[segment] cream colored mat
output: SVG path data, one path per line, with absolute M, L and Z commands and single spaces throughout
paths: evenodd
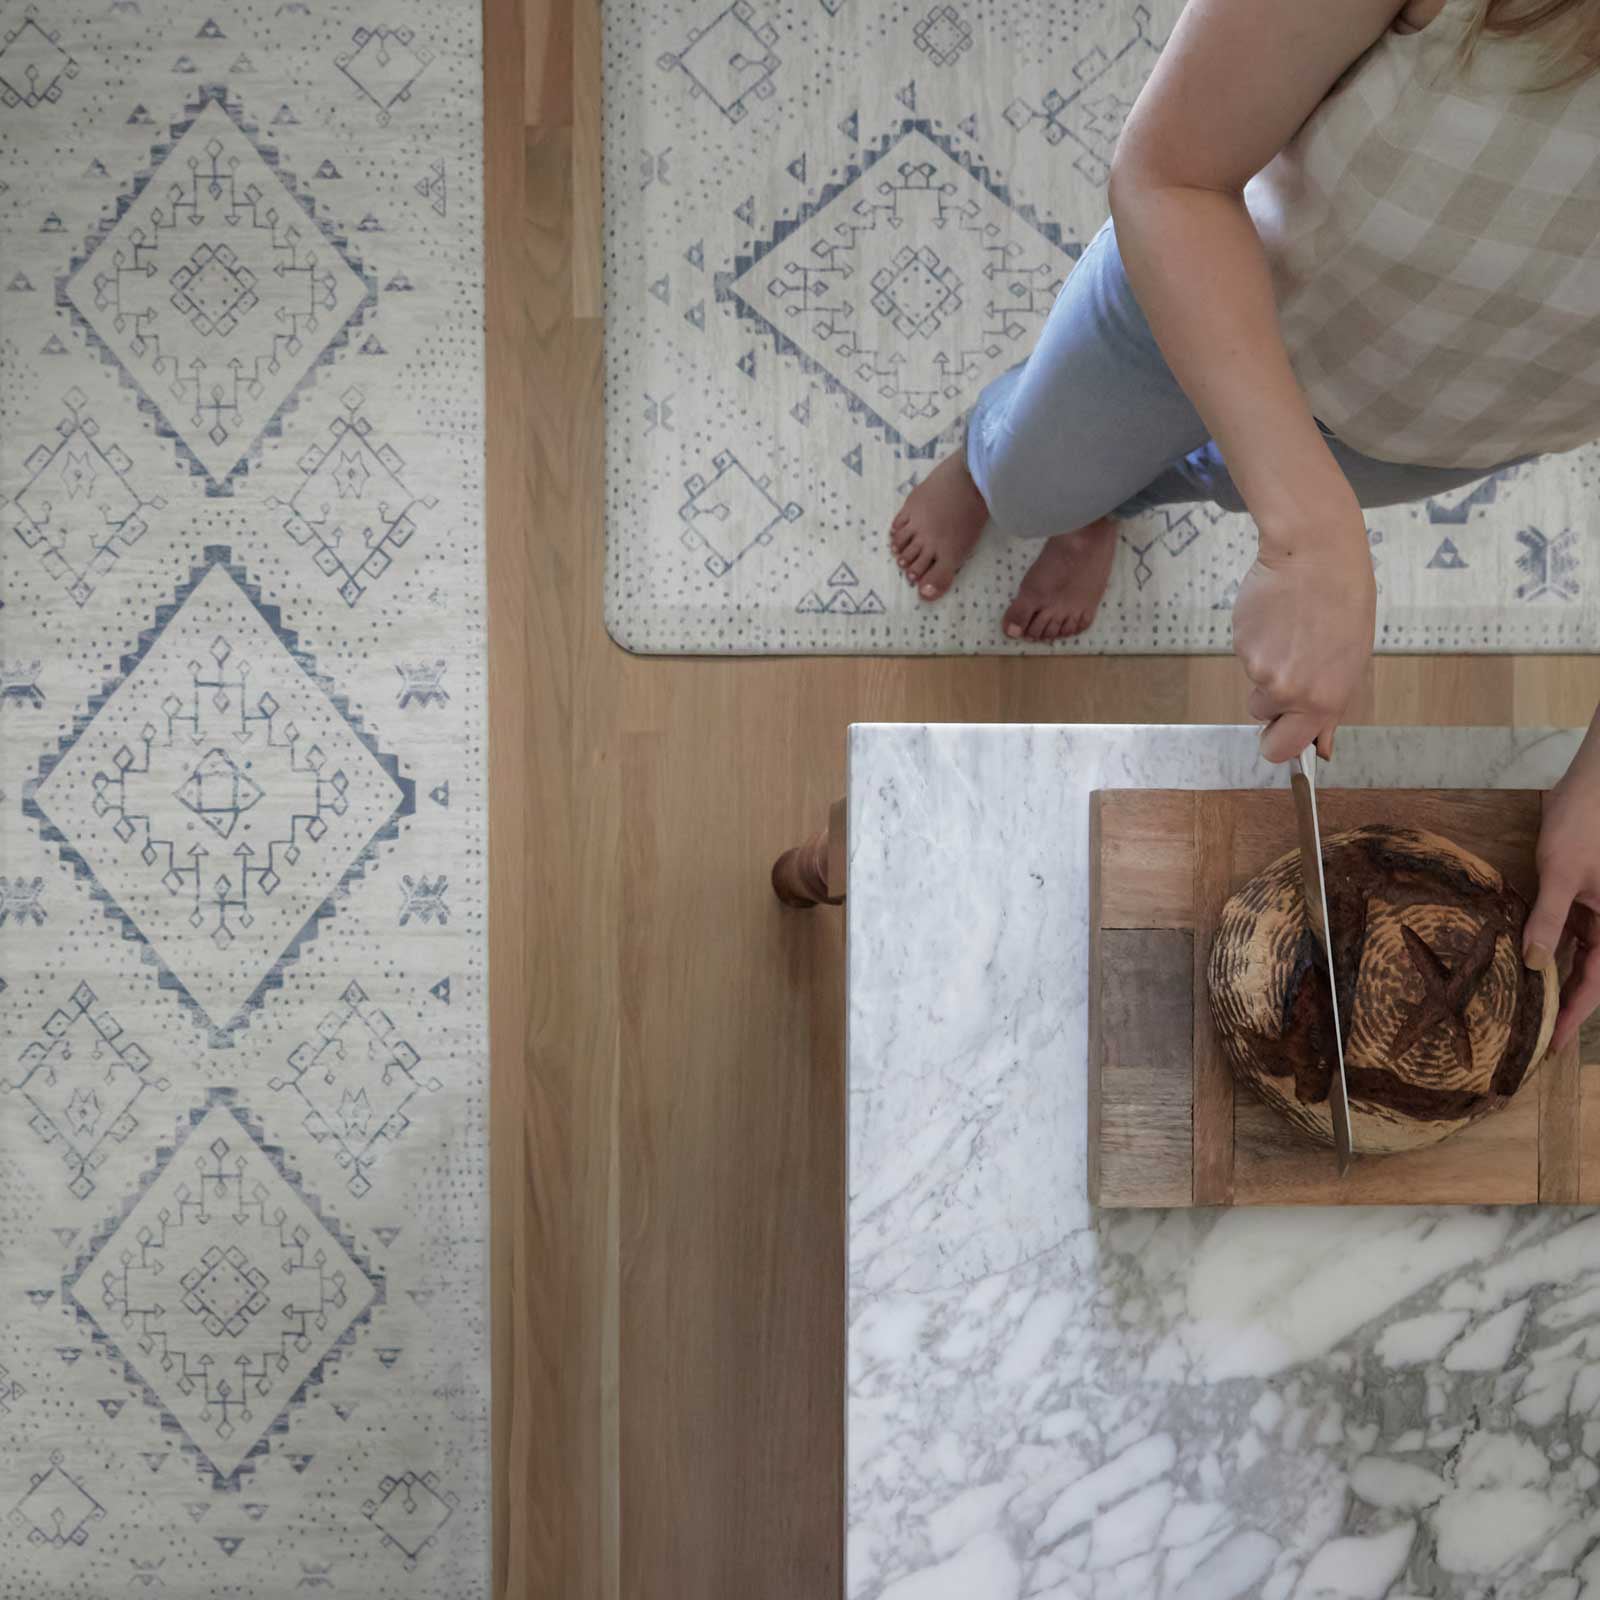
M 994 540 L 938 606 L 919 605 L 888 556 L 885 530 L 907 492 L 954 443 L 982 385 L 1027 355 L 1062 280 L 1105 216 L 1104 183 L 1117 132 L 1179 8 L 1092 0 L 1042 7 L 954 0 L 813 0 L 788 8 L 747 0 L 723 7 L 606 0 L 607 623 L 620 643 L 645 652 L 1013 652 L 998 624 L 1031 552 Z M 1381 590 L 1380 648 L 1393 651 L 1586 649 L 1600 642 L 1593 507 L 1599 456 L 1591 448 L 1423 505 L 1372 513 L 1369 524 Z M 1254 547 L 1247 520 L 1203 508 L 1174 508 L 1126 529 L 1110 593 L 1093 630 L 1056 651 L 1227 650 L 1233 588 Z

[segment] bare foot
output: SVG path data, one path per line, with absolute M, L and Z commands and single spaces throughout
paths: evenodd
M 1081 529 L 1049 538 L 1022 580 L 1015 598 L 1003 617 L 1003 629 L 1008 638 L 1048 641 L 1080 634 L 1091 625 L 1107 586 L 1117 543 L 1116 523 L 1103 517 Z
M 924 601 L 933 601 L 945 594 L 976 545 L 988 518 L 988 509 L 966 466 L 964 445 L 944 458 L 910 493 L 891 526 L 891 543 L 897 562 Z

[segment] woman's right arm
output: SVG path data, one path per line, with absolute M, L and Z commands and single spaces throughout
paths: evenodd
M 1262 741 L 1268 759 L 1287 760 L 1315 738 L 1329 751 L 1332 732 L 1361 681 L 1371 652 L 1376 594 L 1361 509 L 1313 419 L 1280 335 L 1266 255 L 1243 200 L 1244 186 L 1285 144 L 1347 67 L 1385 30 L 1400 7 L 1396 0 L 1344 0 L 1330 6 L 1300 0 L 1190 0 L 1124 128 L 1113 165 L 1109 201 L 1129 281 L 1174 375 L 1205 421 L 1260 532 L 1259 559 L 1242 583 L 1235 611 L 1235 647 L 1252 682 L 1250 713 L 1271 724 Z

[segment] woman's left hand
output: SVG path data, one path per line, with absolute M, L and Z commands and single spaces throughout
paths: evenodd
M 1564 938 L 1570 937 L 1574 947 L 1572 966 L 1562 992 L 1561 1005 L 1550 1049 L 1563 1049 L 1600 1002 L 1600 770 L 1576 763 L 1548 794 L 1537 850 L 1539 894 L 1524 930 L 1523 954 L 1528 966 L 1541 966 L 1553 959 Z

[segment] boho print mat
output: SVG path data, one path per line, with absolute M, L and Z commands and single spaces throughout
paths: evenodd
M 1234 587 L 1254 548 L 1248 519 L 1204 507 L 1172 507 L 1124 528 L 1111 590 L 1092 631 L 1066 645 L 1011 645 L 999 622 L 1032 553 L 993 534 L 943 602 L 919 604 L 887 553 L 887 528 L 905 495 L 957 441 L 982 385 L 1026 356 L 1065 276 L 1104 218 L 1107 165 L 1123 120 L 1178 12 L 1178 0 L 1128 6 L 1103 0 L 1039 6 L 1028 0 L 605 0 L 605 159 L 607 399 L 607 624 L 620 643 L 641 652 L 958 652 L 1228 650 Z M 1574 649 L 1600 644 L 1594 504 L 1600 456 L 1591 446 L 1422 505 L 1368 513 L 1381 597 L 1379 648 L 1396 651 Z
M 473 1596 L 488 1594 L 480 22 L 469 0 L 253 5 L 211 0 L 44 0 L 0 8 L 0 1008 L 0 1597 Z

